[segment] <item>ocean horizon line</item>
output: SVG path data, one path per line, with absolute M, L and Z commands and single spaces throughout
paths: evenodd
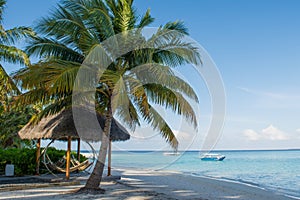
M 246 150 L 240 149 L 241 150 L 237 149 L 230 150 L 220 149 L 208 151 L 211 152 L 253 152 L 270 151 L 300 151 L 300 148 L 292 148 L 290 149 L 244 149 Z M 136 149 L 138 150 L 112 150 L 112 152 L 144 152 L 142 153 L 149 152 L 175 152 L 172 150 L 150 150 L 152 149 L 146 150 L 142 150 Z M 176 152 L 182 152 L 180 153 L 189 152 L 207 152 L 207 150 L 179 150 Z M 80 152 L 90 152 L 90 150 L 80 150 Z

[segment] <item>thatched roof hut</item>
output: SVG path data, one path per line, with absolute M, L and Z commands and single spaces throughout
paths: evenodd
M 97 113 L 95 119 L 95 114 L 90 110 L 86 108 L 80 107 L 76 107 L 76 108 L 64 110 L 57 114 L 49 116 L 44 118 L 36 124 L 29 123 L 22 128 L 18 133 L 21 139 L 38 139 L 37 147 L 36 166 L 36 171 L 38 175 L 39 173 L 40 151 L 41 139 L 64 139 L 68 140 L 67 160 L 66 173 L 66 178 L 69 179 L 70 175 L 70 162 L 71 140 L 74 139 L 78 139 L 78 145 L 77 152 L 78 160 L 80 160 L 80 139 L 86 141 L 100 141 L 102 136 L 102 131 L 104 128 L 105 121 L 105 117 Z M 110 176 L 111 156 L 111 141 L 125 141 L 130 139 L 130 135 L 126 129 L 113 118 L 111 126 L 111 129 L 109 149 L 109 157 L 108 170 Z M 81 119 L 74 119 L 73 114 L 79 115 Z M 79 136 L 78 131 L 80 134 Z
M 66 138 L 70 136 L 74 139 L 79 138 L 85 141 L 101 141 L 101 129 L 95 125 L 88 125 L 94 115 L 89 109 L 83 108 L 75 108 L 75 110 L 69 109 L 64 110 L 58 114 L 49 116 L 42 119 L 41 121 L 34 125 L 29 123 L 22 128 L 18 133 L 21 139 L 59 139 Z M 114 141 L 125 141 L 131 138 L 127 130 L 119 123 L 114 119 L 112 120 L 110 140 Z M 80 113 L 80 118 L 83 120 L 75 125 L 73 117 L 73 111 Z M 97 113 L 97 119 L 102 129 L 104 129 L 105 117 Z M 78 136 L 78 128 L 80 134 Z

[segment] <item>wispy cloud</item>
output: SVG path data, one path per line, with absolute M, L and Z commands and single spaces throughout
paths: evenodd
M 242 123 L 260 124 L 266 124 L 267 122 L 268 121 L 264 121 L 256 119 L 252 119 L 248 117 L 234 116 L 226 116 L 226 122 Z
M 295 91 L 287 93 L 288 92 L 271 92 L 259 90 L 256 90 L 243 87 L 236 87 L 240 90 L 245 93 L 249 94 L 253 96 L 251 99 L 253 104 L 258 107 L 262 108 L 283 109 L 297 108 L 298 110 L 300 107 L 300 103 L 299 105 L 300 98 L 299 91 Z
M 279 100 L 285 100 L 300 99 L 300 95 L 294 94 L 290 94 L 282 93 L 272 92 L 257 90 L 247 88 L 243 87 L 237 87 L 238 89 L 243 91 L 244 92 L 258 96 L 262 97 L 266 97 Z
M 261 130 L 262 131 L 256 132 L 255 130 L 249 129 L 245 130 L 243 133 L 245 137 L 249 140 L 253 141 L 262 140 L 286 140 L 290 139 L 288 135 L 284 132 L 277 128 L 272 125 L 271 125 L 266 128 Z

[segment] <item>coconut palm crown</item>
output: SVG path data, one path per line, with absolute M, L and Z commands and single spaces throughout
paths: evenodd
M 152 106 L 156 104 L 172 110 L 177 114 L 182 115 L 197 128 L 196 116 L 186 97 L 198 102 L 197 96 L 189 84 L 182 79 L 174 75 L 172 68 L 187 63 L 200 64 L 200 56 L 196 47 L 189 43 L 180 40 L 189 33 L 181 21 L 167 23 L 159 28 L 150 38 L 144 37 L 141 30 L 150 25 L 154 20 L 148 9 L 144 15 L 139 16 L 133 6 L 133 0 L 63 0 L 52 13 L 37 24 L 35 29 L 39 36 L 34 36 L 26 50 L 29 55 L 38 57 L 40 61 L 32 66 L 20 70 L 15 76 L 28 91 L 19 97 L 18 102 L 24 104 L 30 104 L 43 103 L 44 109 L 34 120 L 39 120 L 45 116 L 56 113 L 72 105 L 72 95 L 76 77 L 79 69 L 92 51 L 108 39 L 118 34 L 123 34 L 124 40 L 131 43 L 135 42 L 126 37 L 126 32 L 134 30 L 135 38 L 139 39 L 135 49 L 113 60 L 94 86 L 97 87 L 95 97 L 97 110 L 106 115 L 106 120 L 98 161 L 89 179 L 86 184 L 85 189 L 97 189 L 101 181 L 105 161 L 112 118 L 116 114 L 121 121 L 133 130 L 143 120 L 150 124 L 156 131 L 160 132 L 162 136 L 174 149 L 178 149 L 178 142 L 171 128 L 161 115 Z M 139 66 L 143 66 L 143 75 L 139 74 L 140 70 L 135 70 Z M 121 106 L 117 103 L 121 98 L 126 106 Z

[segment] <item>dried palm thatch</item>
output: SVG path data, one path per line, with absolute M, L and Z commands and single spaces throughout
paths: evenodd
M 21 139 L 62 139 L 71 136 L 73 139 L 78 138 L 85 141 L 101 141 L 102 132 L 100 127 L 100 125 L 103 131 L 105 121 L 105 117 L 97 113 L 96 117 L 99 123 L 95 124 L 94 125 L 90 123 L 95 116 L 93 112 L 86 108 L 77 107 L 77 108 L 63 110 L 60 113 L 43 118 L 41 121 L 34 125 L 29 123 L 22 128 L 18 133 Z M 114 119 L 112 120 L 110 140 L 114 141 L 125 141 L 130 139 L 130 135 L 126 129 L 119 123 Z M 74 123 L 73 112 L 80 113 L 80 117 L 81 121 Z M 77 135 L 79 131 L 80 135 Z

